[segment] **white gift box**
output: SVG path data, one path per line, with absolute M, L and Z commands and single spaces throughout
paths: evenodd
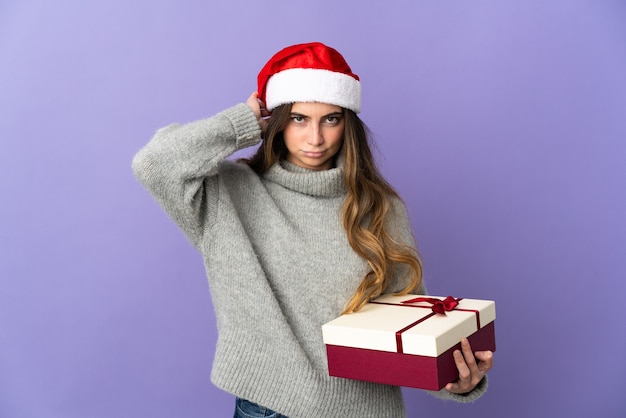
M 487 300 L 411 295 L 398 296 L 385 295 L 367 304 L 358 312 L 343 315 L 323 325 L 322 330 L 328 358 L 329 374 L 335 376 L 424 389 L 439 390 L 459 377 L 452 352 L 460 347 L 460 339 L 468 338 L 473 351 L 495 350 L 495 302 Z M 416 302 L 406 303 L 417 298 Z

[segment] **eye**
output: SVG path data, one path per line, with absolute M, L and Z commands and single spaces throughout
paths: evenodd
M 340 116 L 336 116 L 335 115 L 331 116 L 327 116 L 324 120 L 325 123 L 329 125 L 336 125 L 338 124 L 340 120 Z
M 292 121 L 299 124 L 303 123 L 305 120 L 304 116 L 298 115 L 292 115 L 291 118 Z

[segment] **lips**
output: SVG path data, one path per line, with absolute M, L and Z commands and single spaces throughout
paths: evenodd
M 325 153 L 325 151 L 302 151 L 303 155 L 304 155 L 309 158 L 318 158 L 322 157 Z

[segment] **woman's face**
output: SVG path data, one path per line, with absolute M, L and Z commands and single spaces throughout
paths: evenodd
M 301 167 L 314 170 L 326 170 L 332 167 L 333 159 L 342 146 L 345 123 L 342 108 L 338 106 L 322 103 L 293 103 L 289 121 L 283 132 L 284 142 L 288 152 L 286 159 L 290 162 Z

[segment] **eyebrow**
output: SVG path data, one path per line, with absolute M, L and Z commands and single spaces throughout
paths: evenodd
M 343 112 L 339 111 L 335 112 L 332 112 L 328 114 L 322 116 L 322 118 L 332 117 L 336 117 L 343 116 Z M 307 118 L 311 117 L 310 116 L 300 113 L 296 112 L 292 112 L 291 111 L 290 116 L 299 116 Z

